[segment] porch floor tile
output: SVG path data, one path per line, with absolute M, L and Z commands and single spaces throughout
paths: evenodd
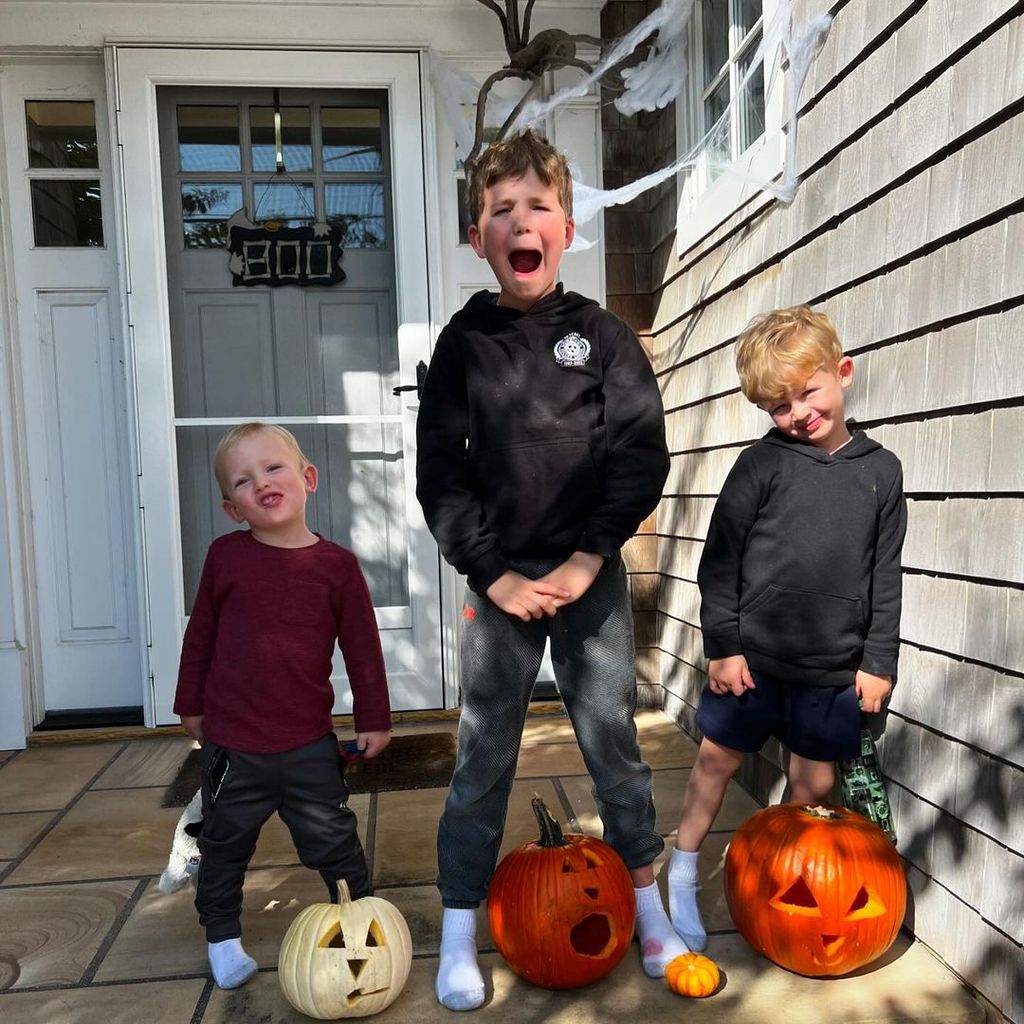
M 270 1024 L 309 1021 L 286 1004 L 276 980 L 277 955 L 283 934 L 301 908 L 325 897 L 320 877 L 300 865 L 286 829 L 276 816 L 263 830 L 245 886 L 242 922 L 245 946 L 261 966 L 258 975 L 240 991 L 221 992 L 210 981 L 191 885 L 175 895 L 156 890 L 180 808 L 160 808 L 163 791 L 191 747 L 188 738 L 164 736 L 99 743 L 52 744 L 0 757 L 0 1018 L 7 1024 L 216 1024 L 258 1020 Z M 733 829 L 759 806 L 733 784 L 700 857 L 701 905 L 711 938 L 708 951 L 724 972 L 724 986 L 712 999 L 683 1001 L 642 974 L 636 944 L 610 977 L 579 991 L 550 993 L 519 980 L 494 950 L 484 906 L 476 914 L 488 1000 L 474 1018 L 512 1024 L 598 1024 L 641 1019 L 757 1024 L 785 1019 L 786 1024 L 881 1024 L 888 1021 L 983 1022 L 985 1013 L 954 976 L 922 946 L 903 935 L 881 963 L 846 979 L 811 980 L 785 972 L 755 954 L 735 932 L 722 895 L 721 862 Z M 437 1004 L 432 988 L 439 942 L 440 902 L 434 885 L 436 824 L 448 790 L 430 789 L 352 796 L 379 895 L 393 902 L 405 916 L 412 935 L 415 961 L 404 993 L 379 1019 L 390 1024 L 439 1024 L 454 1018 Z M 549 709 L 528 719 L 501 854 L 537 835 L 529 800 L 539 793 L 559 820 L 597 835 L 602 829 L 568 718 Z M 642 749 L 653 770 L 657 825 L 668 846 L 656 864 L 662 889 L 680 803 L 697 747 L 661 712 L 643 711 L 636 716 Z M 398 724 L 396 732 L 456 731 L 455 721 L 443 718 Z

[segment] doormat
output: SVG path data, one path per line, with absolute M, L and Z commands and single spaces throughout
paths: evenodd
M 448 787 L 454 770 L 456 755 L 456 738 L 452 733 L 438 732 L 394 736 L 386 749 L 376 757 L 368 760 L 359 759 L 345 762 L 345 781 L 351 794 Z M 201 786 L 201 750 L 193 750 L 187 755 L 176 776 L 164 792 L 161 806 L 166 807 L 185 807 Z

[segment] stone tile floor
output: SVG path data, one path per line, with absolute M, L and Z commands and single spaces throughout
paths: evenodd
M 0 1019 L 6 1024 L 277 1024 L 309 1020 L 288 1007 L 276 982 L 277 953 L 284 933 L 300 908 L 324 898 L 320 878 L 299 865 L 285 828 L 275 817 L 263 831 L 246 883 L 243 913 L 244 945 L 260 964 L 260 974 L 234 993 L 217 990 L 208 977 L 204 945 L 192 904 L 192 888 L 167 897 L 155 889 L 156 879 L 164 866 L 179 809 L 160 808 L 161 797 L 191 745 L 183 736 L 34 745 L 22 752 L 0 752 Z M 734 931 L 722 898 L 719 864 L 730 834 L 759 805 L 733 784 L 701 856 L 703 911 L 711 936 L 708 952 L 724 971 L 724 985 L 711 999 L 684 1001 L 642 974 L 635 948 L 607 979 L 581 990 L 556 993 L 532 987 L 511 973 L 491 944 L 483 910 L 479 928 L 488 999 L 476 1018 L 514 1023 L 596 1024 L 647 1019 L 804 1024 L 898 1021 L 983 1021 L 983 1009 L 923 946 L 902 935 L 881 963 L 844 979 L 812 980 L 789 974 L 757 956 Z M 423 1024 L 458 1019 L 435 1002 L 432 987 L 438 946 L 440 905 L 432 882 L 435 871 L 434 836 L 445 789 L 355 795 L 350 803 L 360 819 L 378 895 L 391 900 L 405 914 L 414 940 L 414 963 L 406 989 L 380 1020 Z M 570 830 L 600 834 L 600 825 L 580 755 L 566 717 L 549 711 L 528 719 L 502 852 L 536 836 L 529 798 L 539 793 Z M 661 712 L 645 710 L 636 716 L 643 752 L 653 769 L 658 825 L 670 849 L 680 798 L 697 748 Z M 456 730 L 454 720 L 399 723 L 397 731 Z

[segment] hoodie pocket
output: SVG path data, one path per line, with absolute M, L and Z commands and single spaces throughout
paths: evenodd
M 826 668 L 846 667 L 859 660 L 863 644 L 864 624 L 863 606 L 860 599 L 824 593 L 799 590 L 772 584 L 740 612 L 740 633 L 743 646 L 792 664 Z
M 589 439 L 576 437 L 524 442 L 476 453 L 471 461 L 489 525 L 499 536 L 503 549 L 511 553 L 540 553 L 574 544 L 580 535 L 585 517 L 599 493 L 599 474 L 591 452 Z

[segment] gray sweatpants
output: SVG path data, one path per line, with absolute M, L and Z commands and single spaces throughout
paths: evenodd
M 636 689 L 633 627 L 625 572 L 620 556 L 608 560 L 587 592 L 577 601 L 562 608 L 554 617 L 524 622 L 501 611 L 490 600 L 467 590 L 462 627 L 462 702 L 456 766 L 438 833 L 438 885 L 444 907 L 475 908 L 485 897 L 497 860 L 528 705 L 549 635 L 556 681 L 594 785 L 593 791 L 604 826 L 604 838 L 631 868 L 648 865 L 665 845 L 656 831 L 649 766 L 641 759 L 634 720 Z M 540 578 L 560 562 L 547 560 L 514 563 L 514 569 L 531 578 Z

